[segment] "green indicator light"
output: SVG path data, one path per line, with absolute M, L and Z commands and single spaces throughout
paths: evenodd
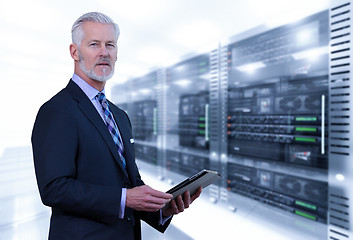
M 205 131 L 199 131 L 199 134 L 205 134 Z
M 296 117 L 295 120 L 298 121 L 317 121 L 317 117 Z
M 317 207 L 314 205 L 309 204 L 301 201 L 295 201 L 295 204 L 301 206 L 314 210 L 317 210 Z
M 317 132 L 317 128 L 307 127 L 296 127 L 295 129 L 296 131 L 305 132 Z
M 200 66 L 205 66 L 207 63 L 207 61 L 202 61 L 204 62 L 200 62 L 199 65 Z
M 199 127 L 205 127 L 207 125 L 203 124 L 199 124 Z
M 315 221 L 318 219 L 314 216 L 300 211 L 296 210 L 295 209 L 295 214 L 308 218 L 312 220 L 316 220 Z
M 201 121 L 205 121 L 205 119 L 206 118 L 202 117 L 198 119 Z
M 314 138 L 307 138 L 299 137 L 295 137 L 295 141 L 306 142 L 316 142 L 316 139 Z

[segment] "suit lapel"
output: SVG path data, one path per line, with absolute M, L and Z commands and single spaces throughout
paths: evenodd
M 78 86 L 71 80 L 67 86 L 67 89 L 71 95 L 77 102 L 79 107 L 82 112 L 95 127 L 102 137 L 109 148 L 117 163 L 120 167 L 124 173 L 127 178 L 128 176 L 127 172 L 123 165 L 122 161 L 119 156 L 118 150 L 105 124 L 101 118 L 99 114 L 90 100 Z

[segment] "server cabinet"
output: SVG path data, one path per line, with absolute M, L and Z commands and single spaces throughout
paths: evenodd
M 352 3 L 345 0 L 332 0 L 330 9 L 305 18 L 297 22 L 270 29 L 258 29 L 233 37 L 227 44 L 221 44 L 213 51 L 184 60 L 174 65 L 132 80 L 128 87 L 133 95 L 114 89 L 113 95 L 119 95 L 119 106 L 128 111 L 133 121 L 137 158 L 159 169 L 159 176 L 165 176 L 171 183 L 175 183 L 203 168 L 208 168 L 219 171 L 224 178 L 219 185 L 213 185 L 206 189 L 212 198 L 234 211 L 243 208 L 260 218 L 264 218 L 286 232 L 302 232 L 304 237 L 312 239 L 350 239 L 352 234 L 350 202 L 353 197 L 351 189 L 353 166 L 351 159 L 351 80 L 351 45 Z
M 160 107 L 160 97 L 161 92 L 160 87 L 160 70 L 156 70 L 145 75 L 130 80 L 132 86 L 130 110 L 130 115 L 135 143 L 135 151 L 136 159 L 149 164 L 154 174 L 160 177 L 158 178 L 163 178 L 163 169 L 164 163 L 161 154 L 161 132 L 159 128 L 160 116 L 158 112 L 158 107 Z
M 223 140 L 227 143 L 227 161 L 223 162 L 226 176 L 225 186 L 228 191 L 228 205 L 235 205 L 238 194 L 293 214 L 293 218 L 303 218 L 323 224 L 327 224 L 328 200 L 328 120 L 328 43 L 329 39 L 328 26 L 328 11 L 324 11 L 297 22 L 251 35 L 245 38 L 236 40 L 227 45 L 226 68 L 227 76 L 226 80 L 227 103 L 222 116 L 227 119 L 223 124 L 228 128 Z
M 209 73 L 209 54 L 202 54 L 185 60 L 170 67 L 166 68 L 166 139 L 165 151 L 166 157 L 166 168 L 169 179 L 174 182 L 182 179 L 195 173 L 204 168 L 209 168 Z
M 352 205 L 353 193 L 351 184 L 353 172 L 352 151 L 352 82 L 352 31 L 353 7 L 351 1 L 331 0 L 329 30 L 330 30 L 329 83 L 329 94 L 330 98 L 329 105 L 330 112 L 329 117 L 329 192 L 328 196 L 329 200 L 329 213 L 328 220 L 329 226 L 328 231 L 329 239 L 345 240 L 353 238 L 352 221 Z

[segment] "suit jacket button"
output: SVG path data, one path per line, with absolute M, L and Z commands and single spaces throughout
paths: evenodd
M 132 221 L 132 217 L 127 217 L 128 222 L 129 221 Z

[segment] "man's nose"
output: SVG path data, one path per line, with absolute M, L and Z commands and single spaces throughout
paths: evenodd
M 100 53 L 99 51 L 100 56 L 109 56 L 109 54 L 108 50 L 106 46 L 101 46 L 100 49 Z

